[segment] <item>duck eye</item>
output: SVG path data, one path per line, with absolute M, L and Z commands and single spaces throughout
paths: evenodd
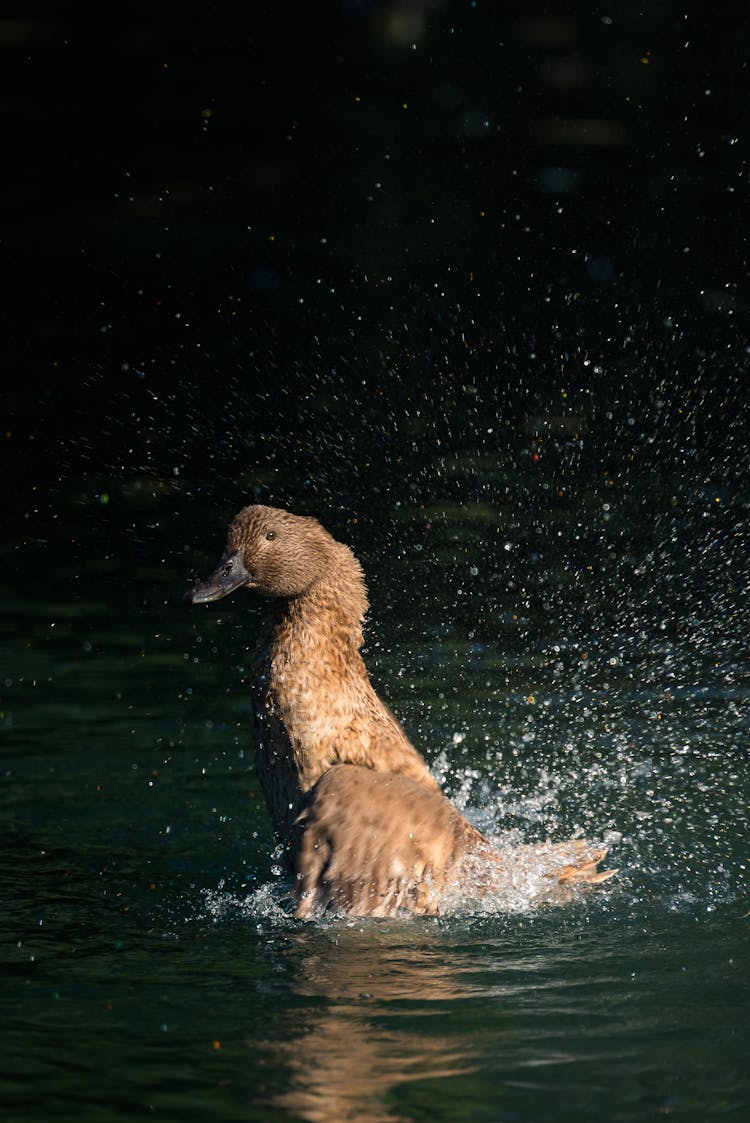
M 265 537 L 269 541 L 273 541 L 276 537 L 276 532 L 272 530 L 271 530 L 267 532 Z

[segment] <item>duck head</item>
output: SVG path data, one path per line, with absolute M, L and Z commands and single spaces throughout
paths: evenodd
M 316 519 L 294 515 L 281 509 L 253 504 L 241 510 L 230 524 L 226 550 L 211 576 L 188 592 L 185 599 L 194 604 L 206 603 L 220 599 L 240 587 L 247 587 L 267 596 L 290 598 L 303 595 L 328 571 L 335 542 Z

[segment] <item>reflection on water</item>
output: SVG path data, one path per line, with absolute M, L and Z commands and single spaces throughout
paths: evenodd
M 400 1117 L 388 1111 L 385 1096 L 404 1082 L 444 1079 L 471 1072 L 478 1062 L 469 1045 L 457 1037 L 422 1031 L 419 1023 L 425 1018 L 442 1019 L 453 1002 L 470 994 L 473 988 L 461 982 L 461 962 L 445 960 L 438 940 L 431 945 L 429 929 L 420 923 L 412 930 L 413 944 L 403 944 L 403 928 L 373 934 L 371 924 L 361 928 L 337 926 L 325 941 L 303 929 L 290 935 L 287 953 L 294 962 L 293 993 L 325 1000 L 302 1012 L 292 1040 L 276 1040 L 268 1048 L 269 1060 L 287 1066 L 289 1086 L 274 1098 L 274 1107 L 314 1123 L 340 1119 L 357 1119 L 367 1123 L 390 1123 Z M 419 1010 L 404 1029 L 398 1010 L 413 1003 L 418 995 Z M 397 939 L 394 947 L 388 935 Z
M 668 927 L 642 910 L 636 921 L 620 914 L 566 915 L 513 925 L 431 922 L 314 926 L 284 932 L 270 958 L 288 980 L 289 995 L 271 1019 L 268 1041 L 246 1040 L 247 1049 L 283 1076 L 266 1100 L 283 1118 L 389 1120 L 471 1119 L 501 1101 L 509 1115 L 531 1120 L 559 1120 L 559 1099 L 580 1104 L 580 1117 L 600 1121 L 610 1105 L 620 1105 L 622 1118 L 636 1120 L 646 1112 L 666 1115 L 679 1104 L 691 1119 L 692 1104 L 713 1102 L 703 1091 L 708 1072 L 727 1104 L 742 1104 L 743 1049 L 738 1020 L 743 1000 L 732 991 L 747 992 L 741 961 L 727 961 L 726 970 L 712 965 L 710 949 L 722 929 L 710 926 Z M 721 1047 L 706 1042 L 706 1028 L 718 1007 L 726 1009 L 730 1023 L 719 1031 Z

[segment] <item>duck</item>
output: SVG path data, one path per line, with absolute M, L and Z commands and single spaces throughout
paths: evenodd
M 270 601 L 253 654 L 250 687 L 256 724 L 255 763 L 275 835 L 293 879 L 294 914 L 301 919 L 313 919 L 329 912 L 351 916 L 439 915 L 446 899 L 455 899 L 470 882 L 473 895 L 491 893 L 499 880 L 534 847 L 519 847 L 510 861 L 451 803 L 392 711 L 375 691 L 361 653 L 364 617 L 369 607 L 363 569 L 350 548 L 333 537 L 316 518 L 255 503 L 240 510 L 229 526 L 225 550 L 212 574 L 185 594 L 192 605 L 206 605 L 244 588 Z M 608 851 L 579 838 L 535 848 L 549 868 L 544 869 L 545 884 L 559 893 L 609 880 L 618 871 L 598 869 Z

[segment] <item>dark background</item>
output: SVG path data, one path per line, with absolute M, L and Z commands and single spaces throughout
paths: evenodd
M 251 487 L 274 498 L 274 472 L 285 476 L 282 498 L 355 507 L 379 491 L 413 489 L 425 457 L 437 450 L 483 450 L 523 469 L 541 455 L 555 456 L 565 470 L 688 472 L 712 484 L 747 472 L 746 103 L 749 28 L 708 7 L 664 2 L 608 6 L 579 3 L 498 5 L 471 0 L 185 5 L 163 1 L 87 10 L 65 3 L 10 6 L 0 25 L 4 102 L 5 409 L 3 470 L 14 509 L 27 514 L 29 493 L 43 506 L 91 481 L 109 492 L 123 480 L 150 479 L 220 494 L 230 506 Z

